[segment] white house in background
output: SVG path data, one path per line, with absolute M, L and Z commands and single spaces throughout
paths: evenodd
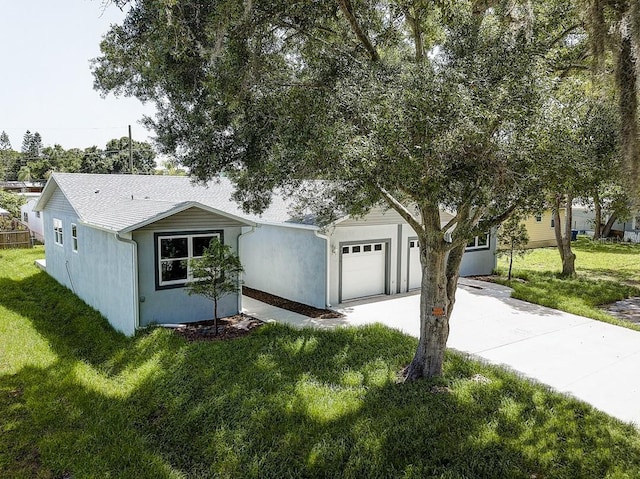
M 188 296 L 185 286 L 190 279 L 188 260 L 198 256 L 212 238 L 217 238 L 238 253 L 245 268 L 244 281 L 246 286 L 320 308 L 367 296 L 402 293 L 420 287 L 420 269 L 416 234 L 396 212 L 376 209 L 361 219 L 345 217 L 326 228 L 298 221 L 289 214 L 291 204 L 276 196 L 271 207 L 260 216 L 245 214 L 231 199 L 233 187 L 228 180 L 222 178 L 205 186 L 194 184 L 187 177 L 55 173 L 50 178 L 34 210 L 43 214 L 47 272 L 104 315 L 116 329 L 131 335 L 137 327 L 158 323 L 181 323 L 209 319 L 212 315 L 211 302 L 199 296 Z M 492 234 L 473 239 L 463 257 L 461 275 L 490 274 L 495 266 L 495 239 Z M 227 296 L 220 305 L 220 315 L 236 314 L 241 308 L 241 297 Z
M 573 224 L 572 229 L 591 235 L 593 235 L 595 220 L 595 213 L 593 209 L 585 205 L 574 204 L 572 208 L 572 216 Z M 623 221 L 618 220 L 613 225 L 612 230 L 623 232 L 623 236 L 625 241 L 640 243 L 640 211 L 630 218 Z M 604 215 L 603 222 L 607 221 L 608 217 Z
M 36 194 L 35 197 L 28 197 L 27 203 L 21 206 L 21 222 L 30 230 L 32 238 L 40 242 L 44 243 L 44 224 L 42 215 L 40 211 L 34 211 L 35 205 L 36 205 L 41 194 Z

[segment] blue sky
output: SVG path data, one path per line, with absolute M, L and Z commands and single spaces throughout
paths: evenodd
M 113 5 L 103 8 L 103 0 L 11 0 L 2 3 L 0 11 L 0 129 L 8 133 L 14 149 L 19 150 L 26 130 L 42 134 L 44 145 L 61 144 L 64 148 L 98 146 L 103 148 L 109 139 L 128 135 L 127 126 L 131 124 L 134 139 L 148 141 L 152 135 L 138 123 L 144 114 L 153 115 L 154 106 L 143 104 L 134 98 L 115 97 L 111 95 L 103 99 L 93 88 L 93 79 L 89 66 L 89 60 L 99 55 L 99 43 L 111 24 L 121 22 L 125 15 Z

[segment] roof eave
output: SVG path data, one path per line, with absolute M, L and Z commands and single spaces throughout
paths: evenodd
M 214 214 L 243 223 L 244 226 L 256 226 L 257 223 L 235 215 L 224 212 L 215 208 L 210 207 L 198 202 L 192 201 L 187 201 L 179 204 L 170 209 L 135 224 L 129 226 L 118 231 L 120 233 L 128 233 L 169 217 L 193 207 L 195 207 Z

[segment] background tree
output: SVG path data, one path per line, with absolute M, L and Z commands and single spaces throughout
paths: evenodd
M 9 180 L 14 169 L 14 165 L 16 164 L 19 153 L 13 150 L 9 137 L 4 130 L 0 135 L 0 180 Z
M 190 260 L 190 269 L 195 282 L 188 283 L 187 290 L 190 295 L 195 294 L 203 296 L 213 301 L 214 326 L 215 334 L 218 335 L 218 303 L 226 295 L 239 293 L 241 286 L 239 276 L 243 269 L 239 257 L 231 250 L 230 246 L 222 244 L 218 239 L 213 239 L 204 251 L 201 258 Z
M 545 106 L 545 115 L 538 125 L 538 152 L 540 172 L 545 187 L 543 191 L 553 212 L 556 241 L 562 264 L 562 276 L 569 277 L 575 275 L 575 255 L 572 250 L 571 243 L 573 225 L 572 212 L 574 200 L 581 198 L 585 201 L 595 197 L 600 202 L 598 192 L 607 184 L 619 177 L 619 166 L 621 162 L 616 160 L 619 153 L 616 131 L 616 122 L 617 116 L 610 106 L 600 98 L 591 98 L 585 88 L 586 83 L 572 80 L 564 82 Z
M 506 221 L 502 223 L 498 231 L 498 237 L 499 245 L 498 255 L 509 257 L 508 280 L 511 281 L 513 261 L 514 257 L 523 257 L 529 251 L 526 247 L 529 241 L 528 233 L 525 225 L 522 221 L 522 217 L 518 215 L 513 215 Z
M 615 63 L 615 82 L 618 93 L 618 105 L 621 121 L 619 125 L 623 158 L 630 174 L 626 179 L 632 179 L 631 184 L 636 202 L 638 193 L 638 182 L 640 178 L 640 135 L 638 101 L 640 90 L 640 68 L 637 68 L 640 49 L 640 3 L 636 0 L 582 0 L 583 13 L 590 40 L 594 71 L 600 74 L 605 73 L 607 53 L 612 55 Z
M 134 0 L 122 26 L 112 26 L 101 46 L 102 56 L 94 61 L 95 86 L 103 92 L 125 93 L 158 104 L 158 117 L 149 121 L 164 152 L 174 154 L 202 180 L 222 171 L 236 181 L 236 198 L 248 209 L 259 211 L 267 206 L 274 188 L 298 200 L 301 209 L 313 209 L 319 221 L 328 222 L 341 213 L 362 214 L 379 203 L 396 210 L 418 234 L 423 275 L 420 308 L 420 342 L 405 377 L 410 380 L 441 374 L 462 255 L 469 240 L 502 222 L 538 188 L 530 126 L 534 123 L 543 94 L 540 65 L 555 18 L 538 2 L 477 1 L 468 3 L 383 1 L 293 2 L 257 0 L 246 4 L 189 0 L 170 3 Z M 454 212 L 453 219 L 443 227 L 438 210 L 443 206 Z M 304 179 L 325 180 L 310 183 Z
M 110 173 L 130 173 L 129 144 L 129 137 L 123 137 L 118 139 L 113 139 L 108 142 L 106 146 L 105 155 L 106 160 L 110 165 Z M 132 155 L 134 172 L 138 174 L 153 174 L 156 166 L 155 160 L 156 154 L 152 147 L 149 143 L 132 140 Z
M 6 191 L 0 190 L 0 207 L 8 211 L 12 218 L 21 219 L 21 214 L 20 207 L 26 203 L 26 199 L 22 196 Z

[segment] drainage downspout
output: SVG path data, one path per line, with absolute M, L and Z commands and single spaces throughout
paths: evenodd
M 135 241 L 121 237 L 117 231 L 114 237 L 119 241 L 131 245 L 132 249 L 133 277 L 133 299 L 134 321 L 134 329 L 137 330 L 140 328 L 139 299 L 138 258 L 138 251 L 137 244 Z
M 256 225 L 253 225 L 250 230 L 240 234 L 238 237 L 237 246 L 237 252 L 239 258 L 241 255 L 241 239 L 255 232 L 256 228 Z M 242 311 L 242 281 L 243 283 L 242 275 L 243 273 L 241 272 L 238 277 L 240 289 L 238 296 L 238 312 L 241 313 Z
M 326 289 L 325 294 L 326 301 L 325 299 L 326 308 L 331 308 L 330 299 L 330 240 L 328 235 L 323 234 L 318 230 L 314 230 L 315 236 L 321 239 L 325 240 L 326 246 L 326 260 L 325 272 L 326 274 L 325 279 Z

